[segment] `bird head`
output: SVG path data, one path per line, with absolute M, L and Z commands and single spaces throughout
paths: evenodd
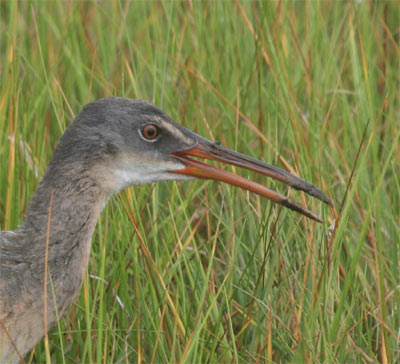
M 74 161 L 83 160 L 87 168 L 97 171 L 97 175 L 104 188 L 109 190 L 111 194 L 131 185 L 170 180 L 183 180 L 195 178 L 211 179 L 225 182 L 251 191 L 320 222 L 322 221 L 318 216 L 287 197 L 245 178 L 202 162 L 198 159 L 213 160 L 251 170 L 280 181 L 296 189 L 301 190 L 329 204 L 331 203 L 324 193 L 311 184 L 281 169 L 232 150 L 210 141 L 175 123 L 168 115 L 151 103 L 141 100 L 112 97 L 92 102 L 85 106 L 64 134 L 56 150 L 59 159 L 72 157 Z M 67 148 L 71 153 L 64 153 Z

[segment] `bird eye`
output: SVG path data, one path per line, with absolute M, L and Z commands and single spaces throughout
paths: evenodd
M 156 125 L 152 124 L 147 124 L 142 128 L 141 133 L 142 137 L 146 140 L 151 141 L 155 141 L 159 134 L 159 129 Z

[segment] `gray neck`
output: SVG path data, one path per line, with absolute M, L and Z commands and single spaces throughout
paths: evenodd
M 17 230 L 0 234 L 0 320 L 2 325 L 0 329 L 0 362 L 16 363 L 18 359 L 14 344 L 23 357 L 44 335 L 44 313 L 47 312 L 47 328 L 50 329 L 72 303 L 80 290 L 90 253 L 91 238 L 98 217 L 108 198 L 108 194 L 104 192 L 91 172 L 91 168 L 82 163 L 77 165 L 65 164 L 63 168 L 59 163 L 51 162 L 30 204 L 26 218 Z M 47 311 L 45 311 L 44 286 L 46 254 L 46 242 L 48 242 L 47 277 Z M 13 341 L 9 341 L 2 328 L 6 329 Z
M 91 245 L 91 239 L 98 217 L 108 198 L 88 169 L 83 165 L 70 165 L 66 168 L 60 169 L 50 164 L 30 204 L 26 218 L 18 230 L 27 238 L 20 241 L 21 258 L 31 264 L 30 273 L 40 288 L 37 293 L 42 296 L 44 278 L 46 243 L 48 240 L 48 268 L 54 287 L 59 313 L 62 314 L 80 290 L 82 281 L 88 262 Z

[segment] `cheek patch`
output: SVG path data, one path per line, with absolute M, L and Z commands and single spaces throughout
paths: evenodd
M 172 171 L 185 168 L 185 165 L 177 160 L 165 160 L 155 157 L 153 158 L 145 157 L 145 155 L 136 156 L 124 153 L 117 157 L 109 160 L 98 168 L 97 173 L 98 177 L 98 181 L 104 190 L 111 194 L 116 193 L 129 186 L 139 184 L 145 184 L 159 181 L 176 180 L 184 180 L 193 179 L 187 176 L 170 173 Z

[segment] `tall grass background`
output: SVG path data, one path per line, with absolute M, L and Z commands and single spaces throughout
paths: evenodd
M 335 202 L 332 209 L 276 182 L 235 168 L 227 168 L 291 196 L 323 216 L 325 224 L 319 224 L 235 187 L 208 181 L 162 183 L 125 189 L 108 203 L 96 227 L 89 266 L 79 298 L 49 335 L 49 349 L 41 342 L 24 360 L 33 363 L 50 361 L 54 363 L 318 363 L 400 363 L 400 131 L 399 64 L 400 10 L 397 1 L 126 1 L 68 2 L 59 1 L 2 1 L 0 5 L 0 224 L 2 230 L 16 228 L 65 128 L 86 102 L 111 95 L 151 100 L 182 125 L 234 149 L 289 170 L 320 187 Z

